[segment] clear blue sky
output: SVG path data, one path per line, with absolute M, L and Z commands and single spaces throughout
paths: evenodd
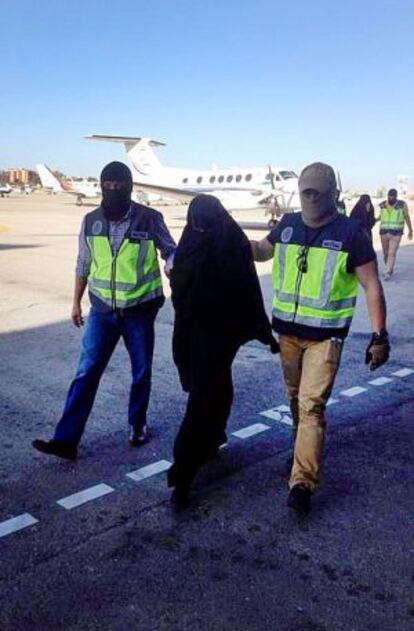
M 208 168 L 213 161 L 223 166 L 280 164 L 296 169 L 313 160 L 328 161 L 340 169 L 345 187 L 394 183 L 397 173 L 414 174 L 414 2 L 410 0 L 194 0 L 37 0 L 1 0 L 0 167 L 32 166 L 40 160 L 69 174 L 97 174 L 106 161 L 125 158 L 122 146 L 86 141 L 81 136 L 92 133 L 150 136 L 168 143 L 159 155 L 167 165 Z

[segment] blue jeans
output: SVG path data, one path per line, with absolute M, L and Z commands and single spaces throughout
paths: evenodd
M 132 379 L 129 402 L 129 424 L 139 430 L 146 422 L 146 414 L 150 395 L 153 351 L 154 345 L 154 312 L 128 316 L 112 313 L 103 313 L 92 309 L 88 318 L 82 344 L 82 351 L 76 375 L 70 387 L 62 416 L 56 427 L 54 439 L 75 444 L 79 443 L 94 401 L 101 377 L 120 338 L 122 336 L 131 361 Z

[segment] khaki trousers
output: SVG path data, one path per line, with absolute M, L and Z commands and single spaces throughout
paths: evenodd
M 386 267 L 385 272 L 391 275 L 393 274 L 398 249 L 401 241 L 402 235 L 395 235 L 388 233 L 380 234 L 382 246 L 384 262 Z
M 281 351 L 281 361 L 292 413 L 295 437 L 294 460 L 289 483 L 290 488 L 297 484 L 305 484 L 313 491 L 320 480 L 320 474 L 326 424 L 324 413 L 334 382 L 339 367 L 342 350 L 343 342 L 336 339 L 320 341 L 314 341 L 286 335 L 280 335 L 279 340 Z

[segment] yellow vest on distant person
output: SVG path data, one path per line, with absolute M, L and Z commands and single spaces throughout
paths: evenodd
M 380 217 L 380 231 L 394 231 L 403 234 L 404 228 L 404 213 L 405 203 L 398 199 L 394 206 L 389 206 L 387 201 L 383 201 L 380 205 L 381 212 Z

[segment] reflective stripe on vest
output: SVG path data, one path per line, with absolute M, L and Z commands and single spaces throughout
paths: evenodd
M 399 205 L 394 207 L 388 206 L 383 202 L 380 206 L 381 210 L 380 219 L 381 217 L 380 230 L 395 230 L 403 232 L 404 228 L 404 206 L 399 204 Z
M 155 246 L 153 240 L 143 240 L 139 242 L 131 242 L 127 237 L 123 242 L 116 256 L 113 256 L 108 237 L 101 236 L 88 236 L 87 241 L 90 248 L 92 260 L 90 273 L 88 279 L 89 291 L 112 308 L 128 308 L 156 297 L 163 295 L 161 276 Z
M 320 247 L 309 247 L 307 255 L 307 273 L 301 273 L 298 269 L 297 262 L 302 246 L 298 245 L 277 243 L 274 252 L 273 277 L 274 292 L 273 305 L 273 317 L 289 322 L 320 328 L 347 328 L 351 323 L 355 308 L 358 291 L 358 284 L 356 276 L 347 272 L 347 265 L 348 253 Z

